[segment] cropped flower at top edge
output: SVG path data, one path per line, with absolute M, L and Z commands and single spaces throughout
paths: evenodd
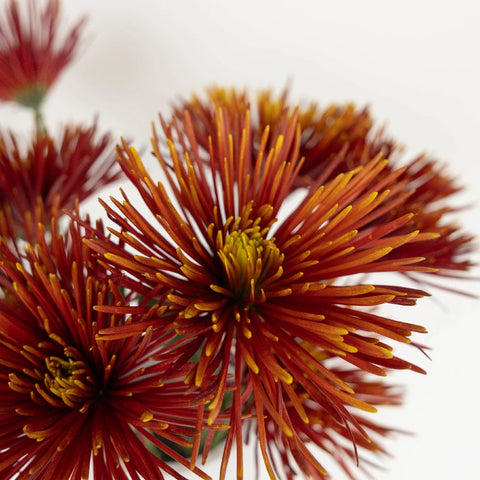
M 71 61 L 77 49 L 80 35 L 85 21 L 81 20 L 65 33 L 62 39 L 59 38 L 60 0 L 47 0 L 45 8 L 38 7 L 42 2 L 35 0 L 28 0 L 25 12 L 17 0 L 10 0 L 5 9 L 5 13 L 0 21 L 0 100 L 16 102 L 34 109 L 38 110 L 45 96 L 60 74 Z

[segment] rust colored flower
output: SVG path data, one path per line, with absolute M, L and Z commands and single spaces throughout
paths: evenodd
M 186 383 L 201 390 L 213 383 L 215 396 L 208 407 L 210 423 L 221 413 L 227 393 L 233 389 L 228 431 L 220 474 L 222 480 L 234 443 L 236 447 L 238 478 L 243 478 L 243 420 L 251 414 L 257 418 L 260 449 L 271 478 L 277 478 L 269 457 L 265 417 L 270 418 L 287 438 L 296 438 L 301 430 L 289 411 L 292 407 L 305 424 L 304 390 L 313 406 L 329 408 L 338 424 L 366 433 L 349 407 L 372 411 L 376 408 L 362 400 L 348 383 L 309 352 L 311 345 L 367 372 L 384 376 L 387 368 L 422 370 L 395 356 L 384 338 L 407 343 L 412 332 L 424 332 L 424 328 L 369 313 L 363 308 L 388 303 L 412 306 L 425 293 L 405 287 L 359 283 L 355 274 L 382 272 L 427 270 L 420 255 L 391 257 L 390 253 L 403 246 L 432 236 L 418 231 L 398 234 L 414 215 L 406 214 L 380 222 L 387 212 L 399 207 L 410 194 L 396 183 L 403 170 L 386 171 L 388 163 L 378 155 L 363 166 L 336 176 L 321 185 L 311 185 L 297 204 L 289 204 L 288 198 L 302 165 L 299 155 L 301 130 L 293 114 L 275 134 L 267 127 L 254 147 L 254 130 L 248 109 L 235 113 L 216 107 L 214 115 L 216 129 L 206 145 L 206 158 L 187 113 L 183 129 L 173 117 L 171 126 L 161 121 L 166 144 L 154 131 L 153 151 L 167 179 L 164 183 L 153 180 L 134 148 L 119 148 L 119 162 L 154 216 L 147 217 L 124 195 L 123 202 L 112 198 L 113 206 L 103 202 L 109 217 L 119 226 L 110 230 L 118 239 L 118 246 L 102 238 L 86 240 L 88 246 L 99 253 L 122 285 L 142 294 L 156 288 L 169 288 L 168 313 L 178 335 L 181 355 L 171 366 L 183 369 L 192 357 L 199 358 L 186 375 Z M 140 333 L 148 326 L 164 329 L 165 317 L 130 325 Z
M 27 8 L 21 9 L 19 0 L 10 0 L 0 20 L 0 100 L 7 101 L 14 101 L 38 111 L 39 107 L 48 91 L 63 70 L 71 61 L 76 51 L 84 20 L 78 22 L 59 39 L 60 0 L 47 0 L 46 5 L 41 9 L 42 2 L 37 0 L 28 0 Z
M 435 159 L 423 154 L 408 162 L 403 161 L 399 147 L 381 131 L 373 130 L 373 121 L 367 109 L 358 110 L 351 104 L 333 105 L 321 110 L 316 103 L 302 109 L 290 105 L 288 101 L 288 91 L 277 97 L 268 91 L 263 91 L 252 107 L 257 113 L 252 129 L 254 159 L 263 133 L 267 127 L 274 134 L 281 132 L 291 117 L 296 115 L 300 126 L 299 155 L 304 159 L 298 176 L 293 184 L 293 188 L 324 184 L 344 172 L 366 164 L 374 157 L 379 154 L 389 159 L 389 163 L 379 175 L 387 176 L 402 166 L 403 170 L 397 179 L 397 187 L 411 192 L 404 202 L 375 220 L 372 225 L 379 224 L 408 213 L 414 214 L 409 222 L 402 227 L 401 233 L 406 234 L 418 230 L 429 233 L 428 239 L 417 238 L 413 247 L 411 243 L 395 250 L 391 255 L 407 256 L 411 254 L 424 256 L 423 265 L 435 268 L 432 275 L 460 276 L 473 266 L 468 257 L 473 249 L 472 236 L 464 232 L 457 222 L 452 222 L 451 216 L 459 210 L 449 205 L 450 198 L 461 189 L 453 178 L 444 173 L 446 168 Z M 210 136 L 215 140 L 215 108 L 221 106 L 231 121 L 240 113 L 251 107 L 247 92 L 212 87 L 208 92 L 208 100 L 203 101 L 196 96 L 176 109 L 176 116 L 184 125 L 188 123 L 195 132 L 196 139 L 208 160 L 208 140 Z M 430 284 L 432 280 L 420 275 L 410 275 L 414 280 Z
M 311 184 L 320 174 L 324 175 L 325 180 L 365 163 L 379 153 L 388 159 L 395 150 L 395 146 L 392 142 L 383 139 L 372 142 L 368 153 L 364 151 L 367 141 L 367 137 L 371 132 L 373 121 L 367 108 L 358 111 L 353 104 L 338 105 L 333 104 L 322 110 L 314 103 L 303 109 L 292 107 L 288 102 L 288 90 L 284 91 L 280 96 L 276 97 L 269 91 L 262 91 L 252 106 L 247 92 L 243 90 L 227 89 L 219 87 L 212 87 L 207 92 L 208 98 L 205 102 L 195 95 L 190 100 L 176 107 L 175 114 L 180 121 L 184 120 L 185 111 L 188 111 L 192 125 L 199 143 L 204 148 L 208 148 L 208 137 L 215 133 L 214 109 L 220 106 L 232 120 L 237 114 L 251 108 L 256 113 L 252 127 L 254 139 L 253 149 L 257 146 L 265 128 L 271 129 L 274 136 L 280 132 L 295 110 L 301 130 L 300 147 L 300 154 L 304 159 L 299 173 L 294 183 L 295 187 Z M 338 163 L 340 153 L 342 162 Z M 333 164 L 338 168 L 333 168 Z
M 139 304 L 133 317 L 128 319 L 124 312 L 125 298 L 82 242 L 82 230 L 72 224 L 65 237 L 54 233 L 51 243 L 44 240 L 41 226 L 36 247 L 28 246 L 24 258 L 19 258 L 9 250 L 3 241 L 0 245 L 0 268 L 3 274 L 0 280 L 3 292 L 0 304 L 0 475 L 4 480 L 87 480 L 91 472 L 94 479 L 164 479 L 164 472 L 179 480 L 186 478 L 151 451 L 154 447 L 190 469 L 190 463 L 175 452 L 171 444 L 188 446 L 202 421 L 199 408 L 206 400 L 189 391 L 183 381 L 181 368 L 172 375 L 166 375 L 175 357 L 161 351 L 172 339 L 172 335 L 157 335 L 153 339 L 151 328 L 142 335 L 132 335 L 122 339 L 105 339 L 98 333 L 104 328 L 121 325 L 125 326 L 137 316 L 159 315 L 166 307 Z M 192 467 L 193 472 L 205 479 L 210 478 L 196 467 Z M 101 305 L 111 313 L 95 310 L 94 305 Z M 154 356 L 158 359 L 154 364 L 150 359 Z
M 103 186 L 119 178 L 120 171 L 115 162 L 115 156 L 109 133 L 99 136 L 96 123 L 89 127 L 67 126 L 56 141 L 46 132 L 37 131 L 27 147 L 22 139 L 12 133 L 0 133 L 0 168 L 2 172 L 0 179 L 0 234 L 14 239 L 18 237 L 33 241 L 38 221 L 49 227 L 52 215 L 61 214 L 63 209 L 73 209 L 77 200 L 82 201 Z

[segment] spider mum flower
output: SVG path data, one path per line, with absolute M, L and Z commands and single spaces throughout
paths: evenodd
M 380 336 L 407 343 L 412 331 L 424 332 L 424 328 L 365 312 L 364 307 L 387 303 L 413 305 L 424 292 L 399 286 L 364 284 L 349 280 L 353 274 L 383 271 L 411 271 L 427 269 L 417 265 L 424 257 L 387 258 L 390 252 L 415 240 L 420 232 L 396 233 L 413 218 L 410 213 L 372 227 L 374 220 L 404 202 L 409 194 L 395 185 L 401 171 L 393 171 L 377 180 L 388 164 L 379 155 L 361 168 L 343 173 L 325 184 L 309 187 L 303 199 L 282 217 L 280 208 L 288 208 L 287 199 L 303 162 L 299 159 L 300 131 L 295 116 L 287 121 L 282 132 L 275 136 L 266 128 L 254 155 L 252 127 L 248 109 L 231 119 L 225 110 L 215 109 L 216 133 L 209 140 L 207 161 L 203 158 L 191 122 L 181 129 L 173 117 L 171 126 L 162 122 L 166 146 L 154 132 L 153 151 L 167 179 L 164 183 L 153 181 L 135 150 L 125 144 L 119 151 L 119 162 L 156 219 L 145 218 L 124 193 L 123 202 L 112 198 L 113 206 L 102 203 L 119 229 L 110 230 L 119 239 L 118 246 L 101 238 L 86 240 L 87 245 L 99 253 L 122 284 L 141 294 L 159 286 L 170 289 L 167 306 L 178 336 L 181 355 L 171 368 L 182 368 L 194 355 L 199 359 L 186 375 L 186 383 L 200 389 L 213 382 L 216 394 L 208 407 L 210 423 L 218 417 L 227 392 L 234 390 L 220 478 L 225 478 L 226 466 L 235 441 L 237 452 L 237 476 L 243 477 L 242 443 L 242 423 L 245 416 L 257 416 L 259 443 L 271 479 L 276 477 L 268 455 L 265 416 L 269 415 L 287 437 L 295 437 L 297 426 L 290 417 L 284 401 L 287 397 L 305 423 L 309 421 L 293 383 L 298 382 L 315 404 L 327 405 L 341 424 L 347 423 L 367 435 L 345 405 L 374 412 L 375 408 L 357 397 L 352 387 L 313 356 L 309 344 L 373 374 L 384 375 L 386 368 L 422 370 L 392 354 L 391 347 L 380 341 Z M 164 318 L 136 324 L 140 333 L 148 324 L 163 329 Z M 334 284 L 342 277 L 348 285 Z
M 297 116 L 301 131 L 299 143 L 299 154 L 304 160 L 298 175 L 293 183 L 294 188 L 327 182 L 343 172 L 365 165 L 374 157 L 379 154 L 389 159 L 389 163 L 379 175 L 387 176 L 404 164 L 402 173 L 397 177 L 397 187 L 411 192 L 404 202 L 374 221 L 379 224 L 408 213 L 414 214 L 409 222 L 402 227 L 402 234 L 419 230 L 429 234 L 427 239 L 417 238 L 412 251 L 411 243 L 391 253 L 393 255 L 409 256 L 408 252 L 426 257 L 423 264 L 434 268 L 433 275 L 460 276 L 474 265 L 468 258 L 473 249 L 472 236 L 464 232 L 457 222 L 451 222 L 450 217 L 459 211 L 447 203 L 454 194 L 461 190 L 454 179 L 445 173 L 446 167 L 430 156 L 423 154 L 408 162 L 402 161 L 399 147 L 390 139 L 386 138 L 382 131 L 373 131 L 373 120 L 367 109 L 357 110 L 353 104 L 333 105 L 321 110 L 317 104 L 301 109 L 291 106 L 288 101 L 288 91 L 277 97 L 265 90 L 259 96 L 253 107 L 257 114 L 252 126 L 254 140 L 252 146 L 255 158 L 263 131 L 268 126 L 274 134 L 282 132 L 291 117 Z M 220 106 L 231 121 L 240 113 L 250 108 L 250 101 L 246 92 L 232 89 L 212 88 L 208 91 L 208 100 L 204 101 L 196 96 L 176 109 L 176 116 L 184 125 L 191 123 L 198 144 L 208 156 L 208 137 L 215 137 L 215 108 Z M 425 276 L 411 275 L 414 280 L 431 284 Z
M 0 20 L 0 100 L 9 101 L 14 101 L 38 111 L 39 107 L 48 91 L 63 70 L 67 66 L 74 56 L 84 22 L 80 21 L 75 25 L 60 39 L 59 34 L 60 0 L 48 0 L 44 8 L 39 7 L 42 2 L 35 0 L 28 0 L 28 10 L 22 11 L 19 0 L 10 0 Z
M 198 407 L 206 400 L 186 391 L 181 370 L 170 376 L 165 375 L 174 358 L 169 354 L 161 354 L 162 346 L 172 340 L 168 335 L 152 338 L 152 331 L 122 339 L 105 340 L 99 333 L 103 328 L 128 324 L 122 308 L 124 297 L 82 243 L 82 232 L 72 224 L 65 238 L 56 234 L 48 247 L 45 238 L 34 247 L 28 246 L 24 260 L 13 255 L 2 241 L 0 248 L 0 265 L 3 275 L 0 279 L 4 294 L 0 301 L 0 465 L 1 479 L 31 480 L 88 479 L 90 473 L 97 479 L 164 479 L 164 471 L 179 480 L 186 478 L 151 452 L 152 445 L 189 468 L 191 464 L 177 454 L 170 444 L 189 446 L 201 420 Z M 136 309 L 146 316 L 160 314 L 164 307 L 150 307 L 140 304 Z M 96 311 L 94 305 L 110 306 L 110 314 Z M 205 479 L 210 478 L 197 468 L 191 470 Z M 149 361 L 155 355 L 158 362 Z M 36 238 L 43 238 L 41 230 Z
M 39 222 L 50 226 L 50 218 L 55 214 L 61 214 L 62 209 L 73 209 L 77 200 L 82 201 L 103 186 L 119 178 L 120 171 L 115 162 L 115 157 L 109 134 L 98 136 L 96 123 L 89 127 L 66 126 L 57 141 L 46 132 L 37 131 L 27 147 L 23 144 L 23 140 L 11 133 L 0 133 L 0 168 L 3 173 L 0 179 L 0 233 L 11 238 L 21 237 L 32 241 L 35 235 L 36 225 Z

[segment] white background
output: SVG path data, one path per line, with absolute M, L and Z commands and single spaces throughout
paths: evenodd
M 64 0 L 64 14 L 71 21 L 81 14 L 89 14 L 87 37 L 80 56 L 59 81 L 48 100 L 45 111 L 48 125 L 54 128 L 67 121 L 89 121 L 98 113 L 101 127 L 133 139 L 136 145 L 148 145 L 151 123 L 159 111 L 167 113 L 171 102 L 214 83 L 256 89 L 272 86 L 278 92 L 291 79 L 294 99 L 314 100 L 325 106 L 331 102 L 353 101 L 360 106 L 368 104 L 380 125 L 386 123 L 389 133 L 415 153 L 426 150 L 449 163 L 449 171 L 459 177 L 468 190 L 460 200 L 480 204 L 479 167 L 480 57 L 479 13 L 472 2 L 404 1 L 400 2 L 376 1 L 244 1 L 128 0 Z M 406 371 L 394 376 L 395 381 L 408 386 L 405 407 L 377 414 L 379 420 L 417 433 L 413 436 L 399 436 L 387 444 L 394 457 L 383 462 L 386 470 L 375 473 L 376 480 L 479 479 L 478 454 L 480 425 L 479 398 L 479 342 L 480 334 L 479 301 L 436 292 L 437 301 L 423 300 L 417 308 L 396 307 L 396 317 L 425 325 L 431 333 L 418 339 L 432 348 L 430 361 L 411 349 L 405 353 L 429 372 L 426 377 Z M 1 106 L 0 125 L 31 131 L 31 117 L 12 106 Z M 472 233 L 480 234 L 480 211 L 477 206 L 459 217 Z M 247 457 L 245 480 L 253 479 L 252 462 Z M 472 281 L 464 288 L 480 294 L 479 281 Z M 206 467 L 215 480 L 218 462 L 214 460 Z M 343 479 L 341 472 L 332 478 Z M 117 186 L 107 192 L 116 194 Z M 233 468 L 228 478 L 235 477 Z

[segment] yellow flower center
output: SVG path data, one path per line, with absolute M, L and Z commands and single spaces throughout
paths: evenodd
M 261 231 L 258 225 L 242 230 L 236 230 L 225 237 L 223 248 L 217 252 L 222 264 L 226 281 L 225 288 L 230 291 L 235 302 L 242 305 L 265 301 L 265 287 L 275 279 L 281 276 L 283 272 L 282 265 L 284 256 L 276 246 L 273 239 L 265 239 L 265 231 Z
M 73 408 L 82 406 L 85 402 L 85 390 L 91 390 L 91 386 L 86 378 L 87 370 L 85 363 L 81 361 L 76 361 L 70 358 L 66 360 L 56 357 L 47 357 L 45 360 L 48 373 L 45 374 L 44 382 L 49 394 L 59 398 L 69 407 Z

